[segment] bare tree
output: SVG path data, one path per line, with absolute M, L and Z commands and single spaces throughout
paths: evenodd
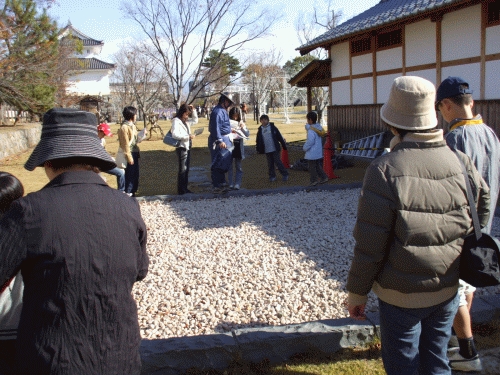
M 283 76 L 283 72 L 279 64 L 281 58 L 281 54 L 274 51 L 270 51 L 255 55 L 252 56 L 246 69 L 243 71 L 242 82 L 252 88 L 252 102 L 254 105 L 254 111 L 257 122 L 260 114 L 266 112 L 264 105 L 270 101 L 272 93 L 280 89 L 280 80 Z
M 167 86 L 165 73 L 161 65 L 158 60 L 150 58 L 151 52 L 151 47 L 144 43 L 138 44 L 130 44 L 122 45 L 120 50 L 114 57 L 117 64 L 117 68 L 113 77 L 115 82 L 122 85 L 122 90 L 118 91 L 124 100 L 125 105 L 130 105 L 132 100 L 136 104 L 140 113 L 142 113 L 144 124 L 146 126 L 147 115 L 166 101 Z
M 277 18 L 276 12 L 272 12 L 259 5 L 257 11 L 257 3 L 241 0 L 128 0 L 123 7 L 126 17 L 130 18 L 138 24 L 153 46 L 155 51 L 150 57 L 160 62 L 165 70 L 174 105 L 178 107 L 184 101 L 190 103 L 197 97 L 207 97 L 214 94 L 207 89 L 220 78 L 217 74 L 211 74 L 211 70 L 222 71 L 216 63 L 207 68 L 202 65 L 212 49 L 216 50 L 221 56 L 225 53 L 233 54 L 242 50 L 247 42 L 269 35 L 268 26 Z M 235 81 L 238 77 L 231 77 L 230 83 Z
M 304 18 L 303 14 L 297 18 L 295 26 L 296 26 L 297 35 L 301 44 L 305 44 L 321 34 L 336 27 L 343 16 L 342 11 L 336 11 L 333 9 L 332 0 L 328 0 L 326 12 L 319 14 L 316 6 L 312 13 L 307 14 Z M 316 87 L 311 90 L 313 105 L 316 107 L 321 124 L 324 125 L 324 110 L 329 103 L 329 87 Z M 316 49 L 310 53 L 317 59 L 324 59 L 328 57 L 328 51 L 321 49 Z

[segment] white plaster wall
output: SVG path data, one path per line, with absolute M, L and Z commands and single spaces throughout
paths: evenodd
M 486 75 L 485 86 L 485 99 L 500 99 L 500 84 L 499 80 L 500 64 L 500 60 L 486 62 L 486 67 L 485 71 Z
M 469 64 L 442 68 L 442 73 L 441 77 L 443 80 L 449 76 L 458 76 L 462 78 L 469 83 L 470 88 L 475 91 L 473 93 L 473 98 L 477 100 L 480 98 L 480 63 L 475 63 L 473 64 Z M 498 82 L 498 78 L 496 78 L 496 82 Z
M 353 104 L 373 104 L 373 79 L 371 77 L 358 79 L 353 80 Z
M 353 75 L 359 74 L 368 73 L 373 71 L 372 54 L 373 53 L 367 53 L 369 54 L 365 54 L 352 57 L 352 71 Z
M 332 96 L 332 105 L 350 105 L 350 80 L 343 80 L 345 81 L 332 82 L 331 88 Z
M 389 74 L 391 75 L 386 75 L 378 76 L 377 79 L 377 103 L 384 103 L 388 101 L 389 95 L 394 79 L 402 75 L 400 74 Z
M 380 71 L 401 68 L 402 70 L 402 47 L 398 47 L 396 48 L 392 48 L 376 52 L 376 63 L 377 71 Z
M 422 70 L 409 72 L 405 75 L 417 76 L 426 79 L 436 85 L 436 69 L 428 69 L 426 70 Z
M 442 22 L 442 61 L 447 61 L 464 58 L 480 56 L 481 36 L 481 5 L 480 4 L 455 11 L 444 15 Z
M 71 83 L 70 87 L 68 88 L 68 92 L 86 95 L 110 95 L 109 82 L 109 77 L 107 71 L 98 71 L 96 72 L 88 72 L 71 76 L 68 81 Z
M 430 21 L 430 18 L 422 21 L 406 25 L 405 30 L 406 67 L 434 63 L 436 62 L 436 23 Z
M 331 73 L 332 77 L 344 77 L 350 75 L 349 68 L 349 59 L 350 55 L 349 48 L 349 42 L 345 42 L 337 45 L 333 45 L 331 49 L 331 57 L 332 61 L 331 68 Z
M 489 54 L 500 53 L 500 25 L 496 26 L 487 27 L 486 29 L 486 54 Z

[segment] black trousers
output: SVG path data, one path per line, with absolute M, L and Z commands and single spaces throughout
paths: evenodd
M 177 193 L 180 195 L 185 194 L 188 190 L 188 178 L 190 162 L 190 151 L 185 148 L 179 147 L 175 149 L 178 159 L 178 168 L 177 189 Z

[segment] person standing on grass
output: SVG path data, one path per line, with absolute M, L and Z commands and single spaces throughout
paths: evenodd
M 192 143 L 192 139 L 196 136 L 191 133 L 191 125 L 198 123 L 198 118 L 197 111 L 193 109 L 193 105 L 188 105 L 184 103 L 180 107 L 172 121 L 172 128 L 171 126 L 172 137 L 180 141 L 179 146 L 175 148 L 178 159 L 177 193 L 181 195 L 193 192 L 188 189 L 188 180 Z
M 211 156 L 212 163 L 211 170 L 211 176 L 213 188 L 215 193 L 221 193 L 227 191 L 225 176 L 227 170 L 221 170 L 214 165 L 214 162 L 221 152 L 222 149 L 227 149 L 232 152 L 233 144 L 230 136 L 231 134 L 231 129 L 228 112 L 228 109 L 234 104 L 229 94 L 221 93 L 219 100 L 218 105 L 214 107 L 210 115 L 208 145 Z
M 245 157 L 244 140 L 245 139 L 235 133 L 236 131 L 248 138 L 250 133 L 242 119 L 242 110 L 238 107 L 232 107 L 229 113 L 231 128 L 233 132 L 233 138 L 234 147 L 232 153 L 232 159 L 234 163 L 234 167 L 236 171 L 234 181 L 233 180 L 233 162 L 228 172 L 229 187 L 230 189 L 239 190 L 241 186 L 243 173 L 241 165 L 242 161 Z
M 281 150 L 280 143 L 284 150 L 287 150 L 286 142 L 277 127 L 271 122 L 269 122 L 269 116 L 264 114 L 260 116 L 261 127 L 259 126 L 256 139 L 256 149 L 259 154 L 266 154 L 269 178 L 270 182 L 276 181 L 276 176 L 275 165 L 282 175 L 282 180 L 287 182 L 289 175 L 281 160 L 280 155 Z
M 124 122 L 118 131 L 118 135 L 120 147 L 123 151 L 127 159 L 127 165 L 125 169 L 125 192 L 130 196 L 134 197 L 138 189 L 139 181 L 139 165 L 140 151 L 137 145 L 139 143 L 144 139 L 139 135 L 135 124 L 137 116 L 137 109 L 132 106 L 124 107 L 122 114 L 123 114 Z M 146 135 L 148 130 L 144 129 L 144 138 Z
M 119 191 L 125 192 L 125 170 L 121 168 L 116 167 L 104 173 L 116 176 L 117 180 L 117 187 Z M 107 123 L 102 123 L 97 126 L 98 133 L 98 137 L 100 138 L 102 147 L 105 147 L 106 143 L 104 136 L 113 136 L 113 135 L 109 126 Z
M 466 81 L 459 77 L 448 77 L 438 86 L 435 108 L 441 113 L 443 118 L 448 124 L 449 130 L 445 138 L 448 145 L 451 149 L 460 151 L 468 155 L 490 188 L 490 218 L 483 232 L 489 234 L 491 229 L 499 192 L 500 164 L 500 142 L 494 131 L 484 123 L 481 115 L 473 116 L 473 109 L 474 103 L 472 97 L 473 92 Z M 475 287 L 460 279 L 459 293 L 460 297 L 459 308 L 455 317 L 453 327 L 456 334 L 450 341 L 450 361 L 452 369 L 462 371 L 482 371 L 482 364 L 474 344 L 470 314 Z
M 308 162 L 308 168 L 310 175 L 310 186 L 316 186 L 318 183 L 318 177 L 321 184 L 328 182 L 328 177 L 322 168 L 323 152 L 322 138 L 319 134 L 324 132 L 322 127 L 317 121 L 318 116 L 316 112 L 312 111 L 306 114 L 307 123 L 305 126 L 307 133 L 307 139 L 303 146 L 303 150 L 305 151 L 305 158 Z
M 16 362 L 15 364 L 16 353 L 15 346 L 18 328 L 22 307 L 22 302 L 24 286 L 22 275 L 20 271 L 18 271 L 0 287 L 0 373 L 4 375 L 15 374 Z M 6 172 L 0 172 L 0 218 L 5 214 L 13 202 L 24 195 L 24 189 L 22 183 L 14 176 Z
M 468 156 L 458 151 L 458 156 L 449 148 L 443 138 L 443 130 L 437 128 L 434 84 L 420 77 L 404 76 L 394 80 L 388 100 L 380 110 L 381 118 L 394 134 L 390 152 L 374 160 L 367 169 L 359 199 L 357 217 L 353 234 L 356 241 L 352 263 L 349 271 L 346 288 L 348 292 L 347 307 L 351 318 L 364 320 L 368 292 L 372 289 L 378 297 L 383 365 L 388 375 L 415 374 L 451 374 L 447 353 L 447 344 L 450 338 L 453 319 L 458 307 L 459 262 L 464 237 L 473 231 L 465 181 L 459 157 L 465 166 L 477 201 L 477 209 L 482 227 L 488 222 L 490 197 L 488 187 Z
M 141 364 L 139 349 L 141 341 L 136 303 L 132 295 L 133 284 L 145 278 L 149 263 L 146 247 L 147 230 L 137 201 L 108 186 L 97 173 L 115 168 L 115 162 L 103 148 L 97 135 L 95 114 L 63 107 L 49 110 L 43 117 L 41 139 L 24 166 L 29 172 L 38 167 L 43 167 L 50 182 L 40 190 L 16 200 L 0 220 L 0 286 L 20 269 L 24 282 L 23 304 L 16 343 L 17 355 L 17 374 L 140 374 Z

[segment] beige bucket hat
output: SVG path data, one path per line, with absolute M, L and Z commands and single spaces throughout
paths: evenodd
M 407 130 L 422 130 L 431 129 L 437 126 L 437 118 L 434 105 L 436 93 L 435 87 L 433 83 L 423 78 L 415 76 L 403 76 L 395 79 L 392 86 L 388 101 L 382 107 L 380 113 L 382 119 L 388 124 L 397 128 Z

